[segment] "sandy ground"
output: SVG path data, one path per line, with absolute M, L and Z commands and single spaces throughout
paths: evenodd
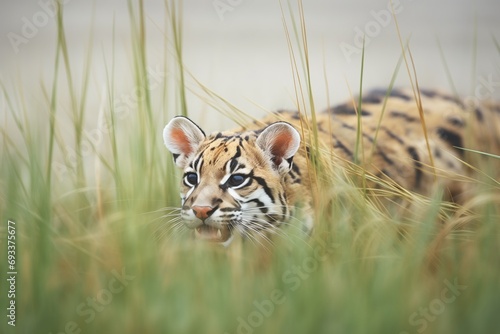
M 245 111 L 256 114 L 279 108 L 295 108 L 295 94 L 288 47 L 285 36 L 279 2 L 272 0 L 187 0 L 183 2 L 184 46 L 184 58 L 187 69 L 202 83 Z M 411 45 L 420 84 L 427 87 L 450 88 L 438 45 L 439 40 L 455 85 L 460 93 L 466 95 L 479 91 L 484 95 L 500 95 L 500 51 L 496 48 L 492 35 L 500 42 L 500 2 L 496 0 L 467 1 L 463 0 L 393 0 L 403 40 L 411 37 Z M 389 14 L 390 2 L 386 0 L 364 0 L 352 1 L 328 0 L 304 0 L 304 6 L 312 77 L 316 106 L 320 109 L 349 97 L 349 86 L 354 94 L 358 92 L 361 60 L 360 52 L 361 32 L 366 32 L 366 48 L 364 78 L 364 89 L 388 85 L 401 51 L 393 18 Z M 133 89 L 130 44 L 129 18 L 126 0 L 97 1 L 65 0 L 65 20 L 74 76 L 78 81 L 81 77 L 90 31 L 94 26 L 93 60 L 91 68 L 91 85 L 89 107 L 98 111 L 105 87 L 105 65 L 114 62 L 117 75 L 117 94 L 126 93 Z M 52 5 L 49 0 L 33 1 L 29 0 L 1 1 L 0 8 L 0 78 L 9 89 L 22 90 L 30 101 L 43 100 L 40 87 L 43 81 L 49 88 L 53 73 L 56 28 Z M 164 68 L 165 13 L 164 1 L 148 0 L 145 6 L 147 19 L 149 65 L 159 82 L 174 74 Z M 230 124 L 195 95 L 188 94 L 188 109 L 211 130 Z M 402 70 L 396 83 L 401 86 L 409 86 L 408 74 Z M 111 59 L 113 24 L 116 32 L 115 60 Z M 187 87 L 196 88 L 196 84 L 190 79 Z M 4 101 L 0 113 L 6 113 Z M 325 88 L 325 77 L 329 88 Z M 35 108 L 28 112 L 38 112 Z

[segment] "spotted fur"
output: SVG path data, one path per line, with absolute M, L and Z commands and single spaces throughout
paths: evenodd
M 184 172 L 181 190 L 181 215 L 186 225 L 209 239 L 228 243 L 235 231 L 248 236 L 252 232 L 271 231 L 289 220 L 298 204 L 307 208 L 311 203 L 309 140 L 300 141 L 299 131 L 309 135 L 312 125 L 303 114 L 293 111 L 279 111 L 259 121 L 231 132 L 219 132 L 208 136 L 192 121 L 183 117 L 175 117 L 164 129 L 164 140 L 176 163 Z M 425 195 L 431 195 L 437 184 L 445 189 L 445 199 L 459 201 L 463 199 L 467 187 L 458 178 L 469 174 L 470 170 L 464 162 L 469 154 L 463 148 L 478 149 L 496 154 L 500 153 L 500 108 L 495 103 L 471 107 L 455 97 L 435 91 L 423 90 L 416 96 L 409 90 L 374 90 L 364 96 L 360 106 L 347 102 L 316 114 L 316 129 L 321 146 L 332 150 L 334 157 L 332 164 L 341 166 L 352 163 L 362 166 L 368 173 L 395 182 L 405 189 Z

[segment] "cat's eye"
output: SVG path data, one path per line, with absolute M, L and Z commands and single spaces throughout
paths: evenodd
M 236 187 L 240 186 L 246 181 L 247 177 L 247 176 L 239 174 L 235 174 L 230 176 L 227 182 L 227 185 L 231 187 Z
M 184 181 L 185 184 L 190 187 L 194 187 L 198 182 L 198 176 L 196 173 L 192 172 L 189 172 L 185 174 Z

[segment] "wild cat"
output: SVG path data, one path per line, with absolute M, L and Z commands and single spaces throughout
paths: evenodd
M 298 111 L 279 111 L 265 118 L 233 131 L 217 132 L 207 136 L 201 128 L 187 117 L 175 117 L 165 127 L 163 133 L 164 143 L 173 155 L 176 165 L 183 170 L 180 215 L 185 225 L 203 239 L 229 244 L 235 234 L 263 233 L 274 230 L 289 221 L 298 205 L 311 208 L 310 143 L 300 140 L 304 127 L 315 127 L 322 146 L 330 148 L 334 154 L 333 164 L 343 165 L 347 162 L 361 163 L 365 170 L 378 178 L 392 180 L 405 189 L 429 196 L 438 184 L 444 191 L 446 199 L 460 201 L 466 197 L 466 185 L 454 176 L 470 174 L 470 170 L 463 161 L 466 157 L 464 147 L 494 152 L 500 152 L 500 106 L 488 103 L 470 109 L 458 98 L 432 90 L 422 90 L 416 96 L 410 91 L 400 89 L 391 91 L 375 90 L 362 97 L 361 109 L 348 102 L 316 114 L 316 123 L 312 124 Z M 312 228 L 310 219 L 307 228 Z

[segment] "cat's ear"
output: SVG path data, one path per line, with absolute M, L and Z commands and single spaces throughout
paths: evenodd
M 165 127 L 163 131 L 163 137 L 165 145 L 173 155 L 174 161 L 178 167 L 183 168 L 186 166 L 189 161 L 190 156 L 196 152 L 199 146 L 206 138 L 205 133 L 194 122 L 187 118 L 182 116 L 179 116 L 172 119 Z
M 292 159 L 300 147 L 300 133 L 292 126 L 285 122 L 276 122 L 266 127 L 258 136 L 256 140 L 257 146 L 261 148 L 279 170 L 284 168 L 288 171 L 291 167 Z

